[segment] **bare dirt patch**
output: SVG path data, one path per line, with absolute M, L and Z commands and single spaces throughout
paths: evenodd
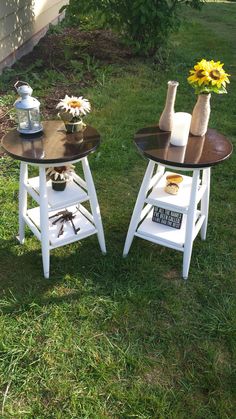
M 84 88 L 94 84 L 96 76 L 96 70 L 105 66 L 113 64 L 120 64 L 125 65 L 134 55 L 131 49 L 126 46 L 117 35 L 110 30 L 104 30 L 82 31 L 76 28 L 65 28 L 56 33 L 48 33 L 30 53 L 22 58 L 12 67 L 12 71 L 0 90 L 0 95 L 4 95 L 7 91 L 11 90 L 16 80 L 24 78 L 24 71 L 28 80 L 34 72 L 40 79 L 41 73 L 49 74 L 50 70 L 55 71 L 62 76 L 62 81 L 51 82 L 50 89 L 42 89 L 40 97 L 44 118 L 48 118 L 55 113 L 55 107 L 59 100 L 67 94 L 71 95 L 75 95 Z M 9 113 L 10 107 L 3 106 L 0 111 L 0 139 L 5 134 L 7 130 L 15 126 L 14 120 L 11 118 Z M 78 76 L 81 67 L 81 77 Z M 33 69 L 27 73 L 27 69 Z
M 75 28 L 65 28 L 62 33 L 53 34 L 49 34 L 45 36 L 31 54 L 28 55 L 29 60 L 42 58 L 44 62 L 63 70 L 67 70 L 67 62 L 61 58 L 66 55 L 68 59 L 80 59 L 82 54 L 86 54 L 106 64 L 119 63 L 123 63 L 133 56 L 132 50 L 123 44 L 119 37 L 110 30 L 81 31 Z
M 59 100 L 67 94 L 72 95 L 84 88 L 92 85 L 95 81 L 94 66 L 102 66 L 114 64 L 127 64 L 133 55 L 132 50 L 123 44 L 117 35 L 110 30 L 81 31 L 75 28 L 65 28 L 57 33 L 48 33 L 30 53 L 22 58 L 12 67 L 13 71 L 12 81 L 10 78 L 4 85 L 0 94 L 3 95 L 12 88 L 17 79 L 22 79 L 22 74 L 28 68 L 32 68 L 32 72 L 40 73 L 46 70 L 55 70 L 68 80 L 68 84 L 58 82 L 54 84 L 49 91 L 45 88 L 45 94 L 41 95 L 41 99 L 43 102 L 43 112 L 44 118 L 49 118 L 55 111 L 55 107 Z M 8 106 L 3 106 L 0 111 L 0 139 L 5 134 L 7 130 L 15 126 L 15 122 L 10 118 Z M 83 74 L 80 79 L 73 80 L 77 67 L 80 68 L 80 64 Z

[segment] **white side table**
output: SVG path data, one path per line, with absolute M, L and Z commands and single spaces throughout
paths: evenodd
M 184 279 L 188 278 L 192 249 L 194 240 L 200 230 L 202 240 L 206 239 L 209 203 L 211 167 L 228 158 L 232 152 L 232 145 L 227 138 L 215 130 L 209 129 L 205 137 L 198 137 L 190 136 L 186 147 L 177 147 L 170 144 L 170 133 L 162 131 L 157 127 L 148 127 L 138 131 L 135 136 L 135 143 L 138 149 L 149 161 L 140 189 L 131 219 L 122 256 L 127 256 L 134 236 L 183 252 L 183 270 L 182 274 Z M 172 169 L 176 173 L 180 171 L 192 171 L 192 176 L 183 175 L 183 180 L 177 195 L 171 195 L 165 192 L 166 176 L 171 173 L 165 169 Z M 162 223 L 153 222 L 154 207 L 158 207 L 163 213 Z M 182 221 L 180 230 L 173 227 L 176 214 L 182 214 Z
M 100 134 L 92 127 L 88 126 L 83 134 L 83 140 L 80 133 L 67 134 L 63 128 L 63 124 L 59 121 L 45 121 L 43 125 L 44 129 L 42 134 L 30 138 L 19 134 L 16 129 L 3 136 L 2 147 L 10 156 L 21 161 L 20 174 L 19 201 L 19 243 L 24 243 L 26 224 L 41 242 L 44 276 L 49 278 L 50 262 L 50 250 L 60 246 L 80 240 L 96 233 L 102 253 L 106 254 L 106 249 L 102 221 L 95 188 L 87 156 L 96 150 L 100 143 Z M 60 166 L 81 161 L 84 178 L 74 173 L 73 178 L 67 185 L 65 191 L 53 191 L 51 184 L 51 180 L 47 181 L 46 176 L 46 168 Z M 63 234 L 58 234 L 62 224 L 60 218 L 64 210 L 69 211 L 73 216 L 72 222 L 68 221 L 63 223 Z M 28 178 L 28 164 L 39 167 L 39 176 Z M 32 208 L 28 208 L 27 201 L 28 193 L 38 205 Z M 87 200 L 90 204 L 91 212 L 82 205 Z

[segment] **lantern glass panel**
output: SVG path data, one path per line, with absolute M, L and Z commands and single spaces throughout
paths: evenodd
M 39 108 L 33 108 L 35 109 L 31 109 L 29 112 L 31 123 L 31 129 L 36 130 L 36 129 L 40 129 L 41 126 L 40 121 L 40 115 Z
M 29 112 L 28 110 L 18 109 L 17 108 L 17 112 L 19 124 L 19 129 L 22 130 L 27 130 L 31 129 L 30 121 Z
M 40 121 L 40 115 L 39 108 L 35 108 L 26 110 L 22 109 L 18 109 L 17 111 L 19 124 L 19 129 L 22 130 L 32 131 L 40 130 L 41 126 Z

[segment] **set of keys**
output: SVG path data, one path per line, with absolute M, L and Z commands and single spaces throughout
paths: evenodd
M 64 232 L 64 225 L 66 222 L 70 222 L 73 228 L 75 234 L 76 234 L 80 231 L 80 227 L 76 228 L 73 221 L 76 215 L 75 215 L 77 211 L 74 213 L 66 209 L 64 210 L 58 212 L 58 213 L 51 216 L 48 218 L 51 219 L 57 217 L 52 223 L 54 225 L 56 225 L 59 221 L 61 224 L 58 234 L 58 239 Z

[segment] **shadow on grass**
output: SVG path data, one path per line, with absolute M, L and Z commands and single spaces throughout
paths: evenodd
M 184 281 L 181 276 L 182 266 L 182 253 L 136 238 L 135 237 L 128 256 L 123 259 L 122 254 L 126 233 L 121 235 L 121 231 L 126 231 L 127 225 L 119 225 L 119 230 L 109 229 L 105 232 L 108 254 L 102 256 L 96 236 L 89 237 L 82 241 L 55 249 L 51 251 L 50 264 L 50 279 L 44 279 L 40 243 L 31 235 L 27 235 L 25 246 L 19 244 L 14 240 L 0 240 L 0 289 L 1 297 L 0 306 L 3 313 L 17 313 L 30 311 L 33 303 L 41 307 L 51 305 L 72 304 L 88 298 L 92 301 L 101 298 L 110 299 L 122 307 L 125 300 L 131 306 L 127 308 L 132 324 L 134 313 L 138 313 L 145 317 L 153 303 L 157 318 L 156 307 L 165 307 L 167 317 L 172 313 L 176 314 L 177 318 L 182 317 L 184 312 L 188 318 L 188 310 L 199 310 L 198 306 L 207 305 L 214 300 L 214 292 L 223 293 L 225 282 L 229 291 L 233 287 L 231 266 L 227 261 L 226 256 L 213 244 L 210 237 L 208 242 L 202 242 L 199 238 L 195 242 L 188 281 Z
M 184 283 L 181 279 L 182 255 L 169 249 L 153 245 L 135 238 L 128 257 L 123 258 L 122 254 L 125 236 L 117 231 L 106 231 L 107 249 L 107 255 L 102 255 L 99 246 L 96 235 L 85 240 L 50 251 L 50 279 L 44 279 L 40 243 L 31 236 L 27 237 L 24 246 L 14 240 L 0 240 L 0 290 L 2 297 L 2 311 L 9 312 L 17 311 L 23 305 L 25 310 L 33 301 L 43 305 L 53 303 L 57 304 L 66 300 L 75 300 L 80 298 L 81 291 L 101 295 L 113 295 L 118 292 L 125 295 L 131 288 L 134 289 L 148 285 L 152 288 L 166 287 L 171 282 L 178 282 L 181 287 Z M 4 306 L 4 297 L 11 302 Z M 52 294 L 56 289 L 56 295 Z
M 104 371 L 114 377 L 111 394 L 117 386 L 124 389 L 128 379 L 132 394 L 136 394 L 137 400 L 142 400 L 152 418 L 158 402 L 150 401 L 149 397 L 152 392 L 158 394 L 157 401 L 165 393 L 173 403 L 177 403 L 172 394 L 173 387 L 179 399 L 189 404 L 188 410 L 194 409 L 194 399 L 189 401 L 181 389 L 189 386 L 195 389 L 196 393 L 209 395 L 217 389 L 221 395 L 223 384 L 229 393 L 233 382 L 227 365 L 222 373 L 223 379 L 222 383 L 217 381 L 217 376 L 209 366 L 213 355 L 226 351 L 221 341 L 228 342 L 228 347 L 233 347 L 233 310 L 227 298 L 230 288 L 230 283 L 226 292 L 222 279 L 212 275 L 210 285 L 200 271 L 197 261 L 203 254 L 204 243 L 197 243 L 192 264 L 192 273 L 188 282 L 184 282 L 180 276 L 182 264 L 182 254 L 135 238 L 127 258 L 123 259 L 122 254 L 125 235 L 108 228 L 106 232 L 108 255 L 102 256 L 95 236 L 78 243 L 59 248 L 51 252 L 51 280 L 43 279 L 40 245 L 35 239 L 27 238 L 25 246 L 16 245 L 14 240 L 1 241 L 0 259 L 1 277 L 0 288 L 1 296 L 1 312 L 17 323 L 18 333 L 24 333 L 26 319 L 37 338 L 37 353 L 39 338 L 46 346 L 47 338 L 51 340 L 59 352 L 63 354 L 67 332 L 70 336 L 66 349 L 79 363 L 84 362 L 81 368 L 88 380 L 101 380 L 105 387 L 109 385 L 104 378 Z M 204 256 L 208 263 L 211 256 L 211 249 L 206 246 L 209 250 Z M 131 385 L 138 378 L 140 384 L 137 388 Z M 116 378 L 117 368 L 124 381 Z M 91 358 L 93 353 L 100 355 L 95 361 Z M 120 231 L 125 231 L 125 225 L 120 225 Z M 216 268 L 212 259 L 211 269 Z M 107 360 L 114 362 L 112 368 Z M 34 246 L 34 250 L 28 250 L 29 246 Z M 26 365 L 32 361 L 30 355 Z M 59 362 L 69 362 L 67 358 Z M 206 382 L 206 369 L 208 373 Z

